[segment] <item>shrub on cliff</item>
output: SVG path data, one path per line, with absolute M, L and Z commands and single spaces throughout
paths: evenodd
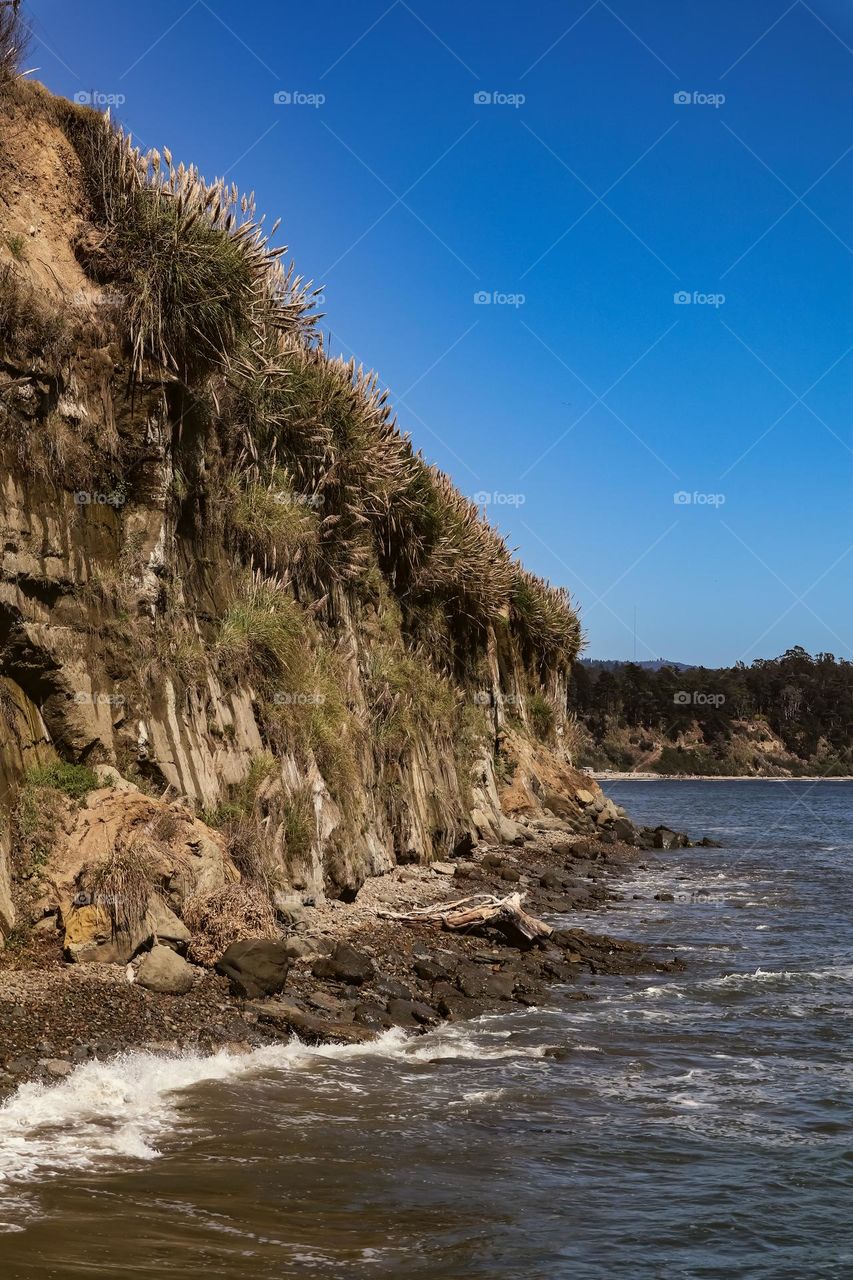
M 0 90 L 17 72 L 26 47 L 28 34 L 24 26 L 20 13 L 21 0 L 3 0 L 0 4 Z

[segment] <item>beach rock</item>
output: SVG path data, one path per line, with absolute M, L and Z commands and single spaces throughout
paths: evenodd
M 295 1034 L 305 1043 L 325 1043 L 330 1042 L 355 1044 L 367 1042 L 375 1037 L 375 1031 L 369 1027 L 351 1022 L 332 1021 L 313 1015 L 295 1005 L 279 1000 L 255 1001 L 248 1006 L 248 1012 L 252 1013 L 262 1022 L 272 1024 L 278 1031 L 289 1031 Z
M 434 874 L 445 876 L 453 876 L 457 869 L 455 864 L 451 862 L 436 861 L 430 864 L 430 868 Z
M 695 844 L 697 847 L 712 848 L 722 848 L 723 846 L 717 841 L 709 837 L 705 836 Z
M 354 1013 L 354 1020 L 357 1024 L 376 1031 L 380 1031 L 388 1029 L 394 1025 L 386 1009 L 374 1001 L 365 1001 L 357 1006 Z
M 55 1079 L 63 1079 L 72 1073 L 74 1069 L 73 1064 L 67 1060 L 51 1058 L 39 1060 L 39 1066 L 50 1076 Z
M 342 942 L 336 945 L 329 957 L 323 958 L 314 965 L 312 971 L 314 976 L 321 979 L 330 979 L 360 985 L 370 980 L 375 975 L 375 966 L 369 956 L 346 943 Z
M 259 996 L 276 994 L 283 989 L 291 963 L 285 943 L 267 939 L 249 939 L 232 943 L 216 964 L 216 971 L 228 977 L 233 991 L 239 995 L 253 998 Z
M 652 831 L 653 847 L 666 850 L 690 847 L 689 838 L 683 833 L 672 830 L 663 826 L 658 826 Z
M 590 806 L 594 804 L 595 800 L 594 794 L 585 788 L 578 788 L 575 792 L 575 797 L 578 802 L 585 806 Z
M 417 1001 L 393 1000 L 388 1002 L 387 1012 L 394 1025 L 405 1027 L 435 1024 L 440 1020 L 439 1015 L 435 1009 L 425 1003 Z
M 484 967 L 476 965 L 466 964 L 460 966 L 456 980 L 459 991 L 470 999 L 484 1000 L 497 999 L 511 999 L 516 979 L 512 972 L 495 973 Z
M 413 967 L 415 973 L 423 982 L 435 982 L 445 980 L 450 976 L 451 970 L 434 957 L 420 957 L 415 960 Z
M 152 895 L 145 923 L 158 943 L 184 954 L 192 936 L 190 930 L 162 900 L 158 895 Z
M 136 982 L 145 989 L 164 994 L 186 994 L 194 985 L 197 970 L 173 949 L 163 945 L 157 945 L 144 957 L 136 976 Z
M 384 975 L 379 975 L 371 984 L 375 991 L 386 999 L 413 999 L 412 991 L 405 984 L 394 978 Z

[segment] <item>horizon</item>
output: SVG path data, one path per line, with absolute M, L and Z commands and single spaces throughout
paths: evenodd
M 27 64 L 55 92 L 116 104 L 116 115 L 138 140 L 253 190 L 302 273 L 325 286 L 324 323 L 331 350 L 375 368 L 414 444 L 484 508 L 529 568 L 570 589 L 592 652 L 632 652 L 635 609 L 638 660 L 674 650 L 709 668 L 778 655 L 795 646 L 851 658 L 850 530 L 853 253 L 850 224 L 853 20 L 838 0 L 707 6 L 655 0 L 638 16 L 601 0 L 546 4 L 522 31 L 508 2 L 462 13 L 442 0 L 425 15 L 406 0 L 286 14 L 267 0 L 236 16 L 213 0 L 197 0 L 179 13 L 163 0 L 137 12 L 111 12 L 108 30 L 91 0 L 69 10 L 55 0 L 29 0 L 33 40 Z

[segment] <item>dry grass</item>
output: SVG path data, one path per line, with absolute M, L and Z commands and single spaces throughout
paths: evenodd
M 212 966 L 233 942 L 250 938 L 275 938 L 279 936 L 273 909 L 265 893 L 254 885 L 235 884 L 208 894 L 191 898 L 184 906 L 184 921 L 194 934 L 188 949 L 189 959 L 206 966 Z
M 90 896 L 93 903 L 103 906 L 109 913 L 114 937 L 119 933 L 133 933 L 141 923 L 147 911 L 156 878 L 149 850 L 144 841 L 131 842 L 126 850 L 114 849 L 107 860 L 85 866 L 81 873 L 79 883 L 80 890 Z
M 112 283 L 125 294 L 125 320 L 134 376 L 139 378 L 148 359 L 177 374 L 187 383 L 198 380 L 242 349 L 262 342 L 265 330 L 299 330 L 307 324 L 314 297 L 309 286 L 279 263 L 280 250 L 273 249 L 255 214 L 253 200 L 222 180 L 206 183 L 194 166 L 174 165 L 169 150 L 143 152 L 104 115 L 68 106 L 61 121 L 84 166 L 95 231 L 80 244 L 86 267 L 95 279 Z
M 21 0 L 4 0 L 0 7 L 0 89 L 14 77 L 18 71 L 28 43 L 28 34 L 20 14 Z

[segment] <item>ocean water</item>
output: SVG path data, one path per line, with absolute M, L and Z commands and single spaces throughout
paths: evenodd
M 605 912 L 568 918 L 582 926 L 677 947 L 688 969 L 672 976 L 588 980 L 592 1001 L 572 1001 L 558 987 L 537 1010 L 515 1011 L 409 1040 L 394 1032 L 370 1047 L 308 1049 L 296 1044 L 266 1049 L 240 1061 L 225 1055 L 168 1061 L 134 1054 L 107 1064 L 89 1063 L 54 1087 L 25 1086 L 0 1109 L 0 1274 L 4 1277 L 394 1277 L 623 1280 L 843 1280 L 853 1277 L 853 783 L 623 782 L 607 788 L 639 820 L 665 823 L 724 841 L 726 847 L 663 853 L 623 884 L 624 899 Z

